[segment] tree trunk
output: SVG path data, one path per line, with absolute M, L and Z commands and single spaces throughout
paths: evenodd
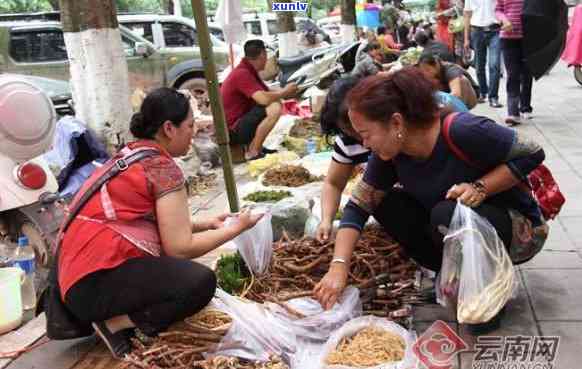
M 298 39 L 295 25 L 294 16 L 295 13 L 291 11 L 282 11 L 277 13 L 278 24 L 279 32 L 278 36 L 279 50 L 279 57 L 291 57 L 299 53 L 298 44 Z M 291 0 L 279 1 L 284 2 L 291 3 Z
M 356 34 L 355 29 L 356 21 L 355 0 L 342 0 L 341 19 L 341 26 L 342 42 L 350 42 L 356 40 Z
M 60 4 L 65 43 L 69 59 L 72 91 L 77 116 L 87 124 L 106 143 L 109 150 L 123 143 L 128 138 L 128 125 L 131 115 L 130 93 L 127 63 L 118 26 L 114 0 L 60 0 Z

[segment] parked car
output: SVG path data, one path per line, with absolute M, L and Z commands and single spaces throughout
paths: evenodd
M 185 17 L 170 15 L 147 14 L 118 15 L 119 23 L 151 42 L 162 52 L 187 52 L 191 53 L 193 49 L 199 55 L 198 36 L 195 21 Z M 224 41 L 224 36 L 221 29 L 217 25 L 209 26 L 210 38 L 216 63 L 221 65 L 220 71 L 225 67 L 223 58 L 226 56 L 228 62 L 229 52 L 229 47 Z M 233 51 L 235 60 L 242 55 L 242 47 L 238 45 L 233 45 Z M 222 39 L 216 36 L 217 33 L 221 35 Z
M 70 78 L 67 54 L 60 22 L 52 20 L 35 19 L 36 15 L 19 15 L 21 20 L 3 21 L 5 16 L 0 16 L 0 72 L 8 72 L 32 75 L 68 81 Z M 199 51 L 185 48 L 168 48 L 158 49 L 150 42 L 122 25 L 119 25 L 122 43 L 127 60 L 131 93 L 141 92 L 162 86 L 169 86 L 184 89 L 189 89 L 200 102 L 203 109 L 209 106 L 203 66 Z M 226 52 L 218 50 L 213 53 L 219 71 L 225 68 L 228 63 Z M 58 13 L 50 13 L 54 17 L 58 17 Z M 13 20 L 15 15 L 9 15 Z
M 247 32 L 248 38 L 260 38 L 267 44 L 275 48 L 277 47 L 276 42 L 276 36 L 279 32 L 276 13 L 261 13 L 253 12 L 243 14 L 242 20 Z M 312 29 L 323 36 L 323 40 L 331 44 L 330 36 L 318 27 L 310 18 L 304 17 L 295 17 L 296 29 L 299 33 L 304 32 L 308 29 Z

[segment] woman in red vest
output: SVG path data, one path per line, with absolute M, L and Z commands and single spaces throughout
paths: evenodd
M 228 226 L 222 225 L 228 214 L 196 222 L 191 222 L 184 176 L 172 158 L 185 155 L 190 150 L 194 128 L 192 111 L 187 97 L 173 89 L 161 88 L 151 92 L 145 99 L 139 112 L 133 115 L 130 130 L 137 140 L 128 144 L 120 153 L 131 152 L 144 147 L 157 150 L 157 154 L 133 163 L 103 185 L 85 204 L 62 236 L 58 265 L 58 282 L 64 305 L 81 323 L 92 326 L 116 358 L 120 358 L 131 350 L 128 336 L 136 326 L 143 334 L 151 336 L 167 328 L 170 324 L 194 314 L 206 306 L 214 295 L 216 284 L 214 272 L 204 265 L 191 261 L 213 250 L 256 224 L 261 217 L 244 212 L 237 216 L 237 221 Z M 74 199 L 73 204 L 103 173 L 108 163 L 90 177 Z M 121 158 L 118 153 L 111 161 Z

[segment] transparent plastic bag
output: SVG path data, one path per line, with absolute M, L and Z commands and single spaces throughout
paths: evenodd
M 331 352 L 335 350 L 343 338 L 352 336 L 364 328 L 373 327 L 385 330 L 400 336 L 404 341 L 406 345 L 403 359 L 396 362 L 389 362 L 375 366 L 365 367 L 368 369 L 402 369 L 415 368 L 417 361 L 412 349 L 412 347 L 416 339 L 416 333 L 408 331 L 401 326 L 385 318 L 380 318 L 373 316 L 364 316 L 350 320 L 339 329 L 333 333 L 322 348 L 319 357 L 315 361 L 317 365 L 308 368 L 327 369 L 357 369 L 361 368 L 341 365 L 330 365 L 326 364 L 326 359 Z
M 310 347 L 320 349 L 331 333 L 353 318 L 361 315 L 362 307 L 359 295 L 359 290 L 354 287 L 347 287 L 338 301 L 330 310 L 323 310 L 316 300 L 309 298 L 297 298 L 285 302 L 288 306 L 307 317 L 298 319 L 293 317 L 280 305 L 268 302 L 263 305 L 234 297 L 221 290 L 217 290 L 215 302 L 216 308 L 225 312 L 234 320 L 231 327 L 212 355 L 226 355 L 235 356 L 250 360 L 267 361 L 272 353 L 281 356 L 286 363 L 296 362 L 298 352 L 305 353 L 305 348 Z M 301 368 L 299 365 L 293 368 Z
M 477 324 L 489 321 L 502 309 L 510 298 L 515 294 L 517 282 L 513 265 L 504 245 L 493 226 L 484 218 L 480 216 L 467 206 L 457 203 L 449 229 L 444 241 L 444 252 L 438 291 L 441 295 L 440 301 L 456 301 L 457 319 L 459 323 Z M 458 293 L 455 299 L 455 291 L 458 284 Z
M 266 304 L 272 312 L 279 316 L 284 321 L 289 325 L 293 327 L 294 332 L 299 339 L 322 343 L 326 341 L 331 333 L 340 327 L 349 320 L 362 314 L 362 306 L 359 295 L 359 290 L 352 286 L 348 286 L 343 292 L 338 301 L 330 310 L 324 310 L 318 301 L 310 297 L 298 298 L 287 301 L 286 303 L 289 307 L 305 316 L 305 318 L 295 319 L 288 314 L 281 306 L 271 303 Z
M 263 305 L 251 301 L 247 301 L 230 295 L 219 288 L 216 292 L 216 307 L 228 314 L 232 319 L 232 325 L 215 350 L 207 356 L 233 356 L 254 361 L 268 361 L 272 354 L 279 355 L 285 362 L 290 362 L 290 358 L 295 352 L 297 345 L 297 340 L 292 327 L 279 318 Z
M 273 251 L 272 247 L 273 241 L 273 232 L 271 224 L 271 213 L 262 209 L 252 209 L 253 213 L 264 213 L 264 215 L 254 227 L 240 234 L 232 240 L 247 266 L 254 275 L 261 275 L 267 270 L 271 260 Z M 226 225 L 230 224 L 230 222 L 235 222 L 236 218 L 227 218 Z

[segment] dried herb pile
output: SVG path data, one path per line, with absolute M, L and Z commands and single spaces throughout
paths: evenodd
M 321 180 L 321 178 L 310 174 L 308 170 L 302 166 L 292 165 L 284 165 L 270 169 L 264 173 L 263 185 L 268 186 L 274 186 L 297 187 Z
M 310 138 L 318 136 L 322 136 L 320 125 L 316 122 L 308 119 L 302 119 L 297 122 L 291 129 L 288 135 L 295 138 L 304 138 L 302 139 Z

